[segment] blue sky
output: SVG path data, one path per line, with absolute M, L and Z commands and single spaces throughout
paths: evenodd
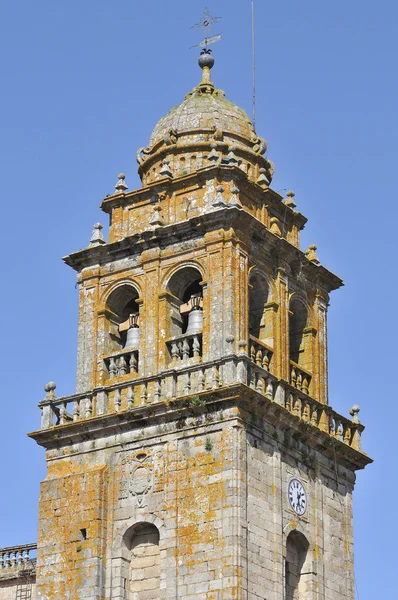
M 200 39 L 189 27 L 200 19 L 205 3 L 199 2 L 149 0 L 145 2 L 92 0 L 61 2 L 45 0 L 3 0 L 0 6 L 0 167 L 3 249 L 1 311 L 3 391 L 1 413 L 2 492 L 0 496 L 0 546 L 36 540 L 38 484 L 45 475 L 44 452 L 24 435 L 40 426 L 37 403 L 43 396 L 43 385 L 53 378 L 59 395 L 73 393 L 75 377 L 77 304 L 74 273 L 62 263 L 61 256 L 88 245 L 93 223 L 107 220 L 98 208 L 102 198 L 113 190 L 117 173 L 124 170 L 130 190 L 139 186 L 135 160 L 136 149 L 146 145 L 156 121 L 198 83 L 197 50 L 188 49 Z M 268 140 L 268 156 L 275 162 L 274 190 L 294 189 L 299 210 L 310 219 L 302 238 L 303 248 L 315 242 L 322 263 L 343 278 L 347 286 L 333 294 L 329 316 L 330 404 L 344 415 L 355 402 L 361 405 L 360 419 L 365 423 L 364 448 L 376 462 L 359 474 L 355 493 L 356 577 L 360 600 L 391 597 L 395 584 L 396 527 L 394 509 L 398 493 L 394 422 L 396 351 L 396 236 L 397 56 L 396 33 L 398 10 L 393 1 L 337 0 L 333 2 L 257 0 L 257 132 Z M 219 27 L 224 39 L 214 47 L 213 81 L 237 104 L 251 111 L 250 0 L 207 0 L 211 12 L 224 17 Z

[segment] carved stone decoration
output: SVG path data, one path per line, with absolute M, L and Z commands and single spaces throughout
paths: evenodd
M 267 143 L 265 139 L 257 136 L 255 134 L 252 139 L 253 147 L 253 151 L 257 154 L 263 155 L 266 152 L 267 148 Z
M 118 500 L 125 500 L 131 498 L 135 498 L 138 507 L 144 507 L 147 493 L 151 490 L 154 484 L 154 463 L 152 455 L 142 451 L 133 454 L 128 452 L 122 459 L 122 474 L 119 487 Z
M 142 147 L 140 148 L 139 148 L 136 154 L 136 159 L 138 164 L 141 165 L 148 157 L 152 150 L 150 147 Z
M 170 129 L 165 135 L 163 140 L 166 146 L 167 145 L 173 145 L 177 143 L 177 133 L 174 129 Z

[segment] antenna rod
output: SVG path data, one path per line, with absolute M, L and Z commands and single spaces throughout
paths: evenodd
M 255 54 L 255 17 L 254 4 L 254 0 L 251 0 L 252 10 L 252 119 L 253 127 L 255 130 L 256 110 L 256 87 Z

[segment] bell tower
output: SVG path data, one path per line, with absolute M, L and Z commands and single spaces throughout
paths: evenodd
M 77 272 L 79 303 L 77 389 L 74 395 L 57 397 L 54 383 L 46 384 L 40 429 L 29 435 L 46 449 L 48 473 L 41 486 L 36 590 L 40 599 L 197 600 L 354 600 L 352 498 L 356 471 L 371 462 L 361 448 L 362 425 L 358 419 L 359 407 L 354 405 L 348 419 L 336 413 L 329 404 L 327 384 L 327 310 L 330 292 L 342 286 L 342 281 L 320 263 L 314 245 L 302 251 L 299 236 L 307 220 L 297 209 L 292 191 L 284 198 L 270 188 L 274 168 L 266 156 L 266 141 L 258 136 L 244 111 L 227 100 L 211 81 L 212 55 L 205 49 L 198 60 L 203 75 L 199 84 L 155 126 L 148 145 L 136 154 L 143 187 L 129 192 L 124 174 L 120 174 L 113 194 L 104 198 L 101 208 L 110 218 L 109 240 L 105 239 L 97 223 L 88 247 L 63 258 Z

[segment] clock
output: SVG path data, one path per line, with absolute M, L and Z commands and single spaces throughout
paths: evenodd
M 305 489 L 303 485 L 299 479 L 293 478 L 290 482 L 288 488 L 288 497 L 290 505 L 296 514 L 301 516 L 305 513 L 307 506 L 307 497 Z

